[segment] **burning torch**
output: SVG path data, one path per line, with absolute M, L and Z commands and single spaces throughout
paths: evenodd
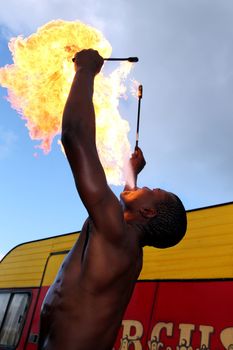
M 135 151 L 138 148 L 139 136 L 140 117 L 141 100 L 142 99 L 143 91 L 143 87 L 144 86 L 140 85 L 138 87 L 138 106 L 137 123 L 136 136 L 136 140 Z

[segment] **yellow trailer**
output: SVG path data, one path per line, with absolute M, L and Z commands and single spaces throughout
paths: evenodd
M 188 228 L 187 235 L 179 245 L 165 250 L 148 247 L 144 248 L 144 262 L 142 271 L 138 280 L 130 303 L 126 311 L 115 345 L 115 350 L 133 349 L 138 350 L 146 349 L 189 350 L 225 349 L 233 350 L 233 202 L 219 205 L 188 211 Z M 65 256 L 79 236 L 78 232 L 25 243 L 17 246 L 8 253 L 2 260 L 0 264 L 0 349 L 35 350 L 37 346 L 40 308 L 48 288 L 52 283 Z M 96 339 L 96 350 L 100 340 Z

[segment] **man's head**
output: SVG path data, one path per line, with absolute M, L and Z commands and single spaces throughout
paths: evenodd
M 144 186 L 141 190 L 138 188 L 132 191 L 126 191 L 121 194 L 121 199 L 124 209 L 124 214 L 126 222 L 130 224 L 136 224 L 141 230 L 143 234 L 141 240 L 143 245 L 147 245 L 162 248 L 170 247 L 177 244 L 182 239 L 185 234 L 187 226 L 187 221 L 185 209 L 180 199 L 176 195 L 161 189 L 155 189 L 151 190 Z

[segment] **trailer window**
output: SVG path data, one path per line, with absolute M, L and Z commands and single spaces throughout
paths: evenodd
M 18 343 L 24 323 L 25 319 L 25 315 L 28 307 L 29 301 L 29 294 L 25 293 L 15 293 L 11 295 L 10 299 L 8 299 L 8 303 L 5 314 L 4 314 L 1 327 L 0 336 L 0 345 L 4 346 L 13 347 Z
M 10 297 L 10 293 L 1 293 L 0 296 L 0 330 L 1 328 L 1 327 L 4 317 L 7 307 Z

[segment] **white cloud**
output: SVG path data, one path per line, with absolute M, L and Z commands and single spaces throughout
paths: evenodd
M 124 0 L 120 0 L 109 3 L 109 0 L 103 0 L 99 1 L 93 0 L 40 0 L 40 4 L 35 0 L 8 0 L 4 4 L 1 9 L 0 14 L 0 26 L 2 26 L 2 35 L 8 38 L 20 35 L 27 36 L 35 32 L 37 28 L 52 20 L 60 19 L 72 21 L 79 20 L 96 28 L 102 31 L 108 40 L 118 39 L 121 43 L 120 37 L 126 33 L 125 23 L 127 23 L 127 16 L 132 5 Z
M 117 19 L 118 24 L 121 17 L 124 16 L 124 11 L 121 9 L 126 7 L 121 0 L 113 3 L 109 7 L 109 2 L 105 0 L 101 2 L 97 2 L 93 0 L 86 0 L 85 2 L 81 0 L 40 0 L 40 4 L 35 0 L 22 0 L 19 2 L 16 0 L 8 0 L 1 9 L 0 16 L 0 24 L 9 28 L 10 28 L 15 35 L 23 33 L 28 33 L 33 32 L 40 26 L 49 21 L 60 18 L 64 20 L 82 20 L 91 25 L 95 25 L 99 29 L 103 29 L 104 26 L 108 24 L 114 26 L 113 18 Z M 16 10 L 20 5 L 20 10 Z
M 39 5 L 35 0 L 22 0 L 19 2 L 15 0 L 10 0 L 6 2 L 1 8 L 0 19 L 1 24 L 11 29 L 13 33 L 17 34 L 21 34 L 23 32 L 29 32 L 37 27 L 36 26 L 45 18 L 49 16 L 49 12 L 47 16 L 46 15 L 47 11 L 50 6 L 49 1 L 45 0 L 41 0 Z M 51 1 L 52 3 L 55 1 Z

